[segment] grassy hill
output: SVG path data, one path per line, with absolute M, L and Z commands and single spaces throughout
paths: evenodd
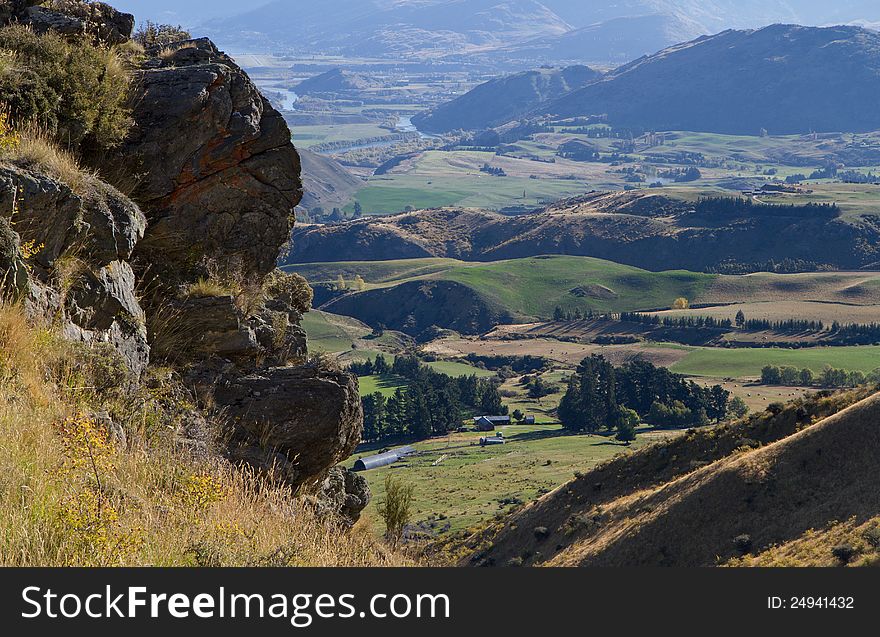
M 675 299 L 683 296 L 693 303 L 714 306 L 705 310 L 691 310 L 696 314 L 726 314 L 725 304 L 739 303 L 748 316 L 758 316 L 768 303 L 779 310 L 773 315 L 775 319 L 796 317 L 806 305 L 822 319 L 846 318 L 865 319 L 880 302 L 880 274 L 869 272 L 826 272 L 786 275 L 764 273 L 744 276 L 715 275 L 683 271 L 654 272 L 590 257 L 546 256 L 479 263 L 437 258 L 288 265 L 285 269 L 297 272 L 314 284 L 334 284 L 339 276 L 350 282 L 359 274 L 367 284 L 365 292 L 354 292 L 332 299 L 322 309 L 355 317 L 371 325 L 380 320 L 388 327 L 412 333 L 433 325 L 467 327 L 459 318 L 477 307 L 485 308 L 485 321 L 477 321 L 474 330 L 487 329 L 492 319 L 510 322 L 552 318 L 555 309 L 603 312 L 642 311 L 671 307 Z M 441 283 L 457 291 L 442 315 L 430 308 L 438 302 L 426 294 L 425 284 L 435 285 Z M 410 312 L 402 312 L 408 300 L 403 293 L 422 300 L 412 310 L 422 314 L 417 325 L 404 325 Z
M 759 561 L 769 553 L 775 562 L 803 565 L 841 563 L 828 539 L 856 529 L 867 529 L 880 513 L 880 496 L 871 481 L 864 478 L 878 472 L 880 396 L 868 390 L 795 402 L 780 410 L 764 412 L 737 423 L 693 431 L 601 465 L 469 539 L 463 563 L 495 565 L 516 564 L 574 566 L 700 566 Z M 855 543 L 849 561 L 854 564 L 876 564 L 880 559 L 876 541 Z
M 487 319 L 494 317 L 522 321 L 552 317 L 556 306 L 569 310 L 622 311 L 669 307 L 677 297 L 697 298 L 706 293 L 717 276 L 680 271 L 654 273 L 602 260 L 585 257 L 550 256 L 485 263 L 469 263 L 447 259 L 419 259 L 403 261 L 311 264 L 288 266 L 287 270 L 300 273 L 313 283 L 332 283 L 341 275 L 348 280 L 359 274 L 367 283 L 367 290 L 329 301 L 322 309 L 336 313 L 350 315 L 371 324 L 382 318 L 386 326 L 411 333 L 433 325 L 452 328 L 462 313 L 470 312 L 477 303 L 488 308 Z M 447 284 L 455 290 L 464 289 L 458 306 L 437 307 L 435 314 L 426 316 L 414 326 L 405 325 L 406 314 L 398 325 L 394 319 L 404 299 L 396 299 L 402 285 L 413 294 L 419 294 L 420 283 Z M 474 328 L 487 329 L 493 325 L 478 321 Z M 447 321 L 440 320 L 440 310 L 447 312 Z M 418 309 L 424 312 L 428 306 L 422 304 Z

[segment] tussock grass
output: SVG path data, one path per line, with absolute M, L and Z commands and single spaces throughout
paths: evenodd
M 18 129 L 18 139 L 16 144 L 5 149 L 0 158 L 38 167 L 68 186 L 72 191 L 82 196 L 87 195 L 96 179 L 95 173 L 82 167 L 74 154 L 60 147 L 51 136 L 34 125 L 26 125 Z
M 179 448 L 169 430 L 174 426 L 166 412 L 150 410 L 156 396 L 132 399 L 135 389 L 118 389 L 126 383 L 99 364 L 83 362 L 84 351 L 56 337 L 49 329 L 30 326 L 19 307 L 0 304 L 0 565 L 9 566 L 245 566 L 352 566 L 403 565 L 408 561 L 376 541 L 363 524 L 348 532 L 331 520 L 319 518 L 306 500 L 294 496 L 288 489 L 253 473 L 234 468 L 215 455 L 196 456 Z M 92 411 L 104 408 L 116 415 L 121 405 L 107 405 L 107 397 L 128 403 L 129 416 L 115 419 L 126 425 L 126 443 Z M 155 420 L 153 436 L 145 436 L 137 424 Z
M 213 278 L 206 277 L 202 277 L 187 287 L 187 295 L 199 298 L 212 297 L 235 296 L 237 291 L 228 284 Z

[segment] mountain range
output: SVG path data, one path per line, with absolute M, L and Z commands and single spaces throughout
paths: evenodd
M 627 60 L 679 42 L 731 28 L 756 28 L 777 22 L 817 25 L 880 22 L 880 4 L 868 0 L 843 0 L 832 5 L 814 0 L 601 0 L 586 2 L 567 0 L 331 0 L 319 4 L 295 0 L 274 0 L 243 11 L 241 3 L 216 2 L 207 8 L 197 2 L 186 8 L 164 1 L 128 0 L 122 7 L 136 9 L 143 5 L 146 17 L 180 16 L 183 21 L 201 21 L 200 29 L 232 46 L 274 45 L 311 53 L 323 52 L 350 55 L 409 55 L 429 57 L 503 52 L 514 57 L 536 52 L 548 61 L 571 60 L 590 62 Z
M 880 113 L 866 106 L 880 98 L 880 33 L 858 27 L 835 27 L 823 28 L 775 25 L 754 31 L 729 31 L 681 44 L 621 67 L 602 79 L 542 107 L 546 112 L 565 117 L 606 113 L 612 125 L 659 130 L 685 130 L 754 135 L 764 128 L 774 134 L 839 131 L 858 132 L 880 129 Z
M 571 92 L 584 86 L 600 77 L 600 73 L 586 66 L 573 66 L 560 69 L 546 68 L 523 72 L 489 81 L 458 98 L 442 105 L 426 113 L 422 113 L 412 118 L 413 123 L 422 131 L 443 132 L 459 129 L 481 129 L 503 124 L 537 108 L 557 96 Z
M 861 132 L 880 129 L 880 112 L 867 106 L 880 98 L 880 33 L 854 25 L 822 28 L 787 25 L 774 25 L 757 30 L 727 31 L 670 47 L 625 65 L 580 88 L 561 94 L 559 84 L 546 93 L 558 97 L 532 102 L 522 99 L 523 86 L 533 74 L 522 73 L 491 81 L 413 120 L 427 130 L 442 131 L 458 128 L 494 126 L 505 123 L 493 116 L 503 114 L 510 120 L 549 115 L 565 118 L 604 115 L 612 126 L 649 130 L 684 130 L 734 134 L 758 135 L 762 129 L 774 134 L 821 132 Z

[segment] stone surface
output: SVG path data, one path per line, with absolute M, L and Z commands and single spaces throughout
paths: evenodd
M 212 355 L 253 357 L 259 352 L 260 347 L 253 329 L 243 322 L 243 318 L 235 303 L 235 298 L 231 296 L 215 296 L 211 297 L 189 297 L 173 301 L 173 310 L 180 350 L 178 354 L 195 359 Z
M 320 512 L 324 511 L 337 515 L 347 523 L 352 524 L 358 520 L 362 512 L 370 502 L 372 496 L 366 479 L 362 476 L 343 467 L 337 466 L 330 469 L 325 478 L 320 484 L 316 497 Z
M 61 0 L 50 7 L 36 6 L 21 6 L 15 10 L 16 18 L 39 33 L 54 31 L 66 36 L 80 36 L 93 38 L 104 44 L 113 45 L 125 43 L 131 38 L 135 23 L 135 19 L 133 15 L 119 11 L 107 4 L 99 2 L 79 2 L 75 0 Z M 39 2 L 27 1 L 19 5 L 37 5 Z
M 210 258 L 221 265 L 262 276 L 273 270 L 280 247 L 289 239 L 293 207 L 301 200 L 300 164 L 283 117 L 264 99 L 247 75 L 227 56 L 219 51 L 208 39 L 177 43 L 178 52 L 149 59 L 135 80 L 139 93 L 133 115 L 137 125 L 118 156 L 126 172 L 139 176 L 134 196 L 146 210 L 151 225 L 138 249 L 139 258 L 160 268 L 164 279 L 192 280 L 202 274 L 200 267 Z
M 277 454 L 290 463 L 286 478 L 296 486 L 317 481 L 328 469 L 351 455 L 361 440 L 363 416 L 356 378 L 341 371 L 326 370 L 311 365 L 300 367 L 283 367 L 266 369 L 241 377 L 234 377 L 221 381 L 214 390 L 214 400 L 236 427 L 237 437 L 243 448 L 259 446 L 259 451 L 246 452 L 264 458 L 266 453 Z
M 19 249 L 18 266 L 12 270 L 20 288 L 25 276 L 27 281 L 26 306 L 33 315 L 60 317 L 62 332 L 68 338 L 86 343 L 109 343 L 115 346 L 131 369 L 139 374 L 147 366 L 149 359 L 144 311 L 137 300 L 135 275 L 129 262 L 138 241 L 143 236 L 146 220 L 136 205 L 106 183 L 88 179 L 82 187 L 82 195 L 36 166 L 1 164 L 0 169 L 0 211 L 15 211 L 12 220 L 5 220 L 33 253 L 30 263 L 30 273 L 23 269 Z

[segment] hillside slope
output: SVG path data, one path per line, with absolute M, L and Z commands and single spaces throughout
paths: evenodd
M 755 31 L 729 31 L 678 45 L 619 68 L 602 80 L 565 96 L 539 109 L 543 112 L 565 117 L 606 114 L 613 125 L 651 130 L 684 130 L 756 135 L 762 128 L 774 134 L 841 131 L 862 132 L 880 128 L 880 112 L 864 106 L 880 98 L 880 33 L 856 27 L 812 28 L 788 25 L 775 25 Z
M 308 210 L 320 207 L 328 211 L 335 207 L 343 207 L 350 201 L 353 196 L 363 185 L 363 181 L 349 171 L 336 160 L 300 148 L 299 153 L 302 166 L 303 198 L 299 205 Z
M 413 116 L 412 121 L 422 131 L 440 133 L 458 129 L 473 130 L 483 129 L 504 124 L 524 113 L 531 111 L 547 101 L 580 88 L 600 77 L 600 73 L 585 66 L 571 66 L 560 69 L 542 69 L 524 72 L 489 81 L 478 86 L 459 98 L 443 104 L 430 111 Z
M 864 391 L 790 404 L 779 413 L 764 412 L 741 423 L 693 431 L 673 440 L 612 461 L 574 480 L 469 541 L 473 551 L 462 563 L 489 565 L 515 563 L 567 566 L 712 566 L 745 556 L 754 558 L 774 546 L 800 541 L 813 529 L 824 530 L 843 520 L 862 525 L 880 514 L 880 495 L 876 482 L 880 444 L 880 395 Z M 826 561 L 833 547 L 824 545 L 814 556 L 801 556 L 808 563 Z
M 699 218 L 692 213 L 694 203 L 655 193 L 593 193 L 577 199 L 561 202 L 534 214 L 512 217 L 475 209 L 436 209 L 323 226 L 304 226 L 295 228 L 289 263 L 322 262 L 331 253 L 340 261 L 380 260 L 429 257 L 445 257 L 477 261 L 487 261 L 553 254 L 592 256 L 652 270 L 683 269 L 702 271 L 727 260 L 745 264 L 796 259 L 815 264 L 830 264 L 842 269 L 860 269 L 880 260 L 876 247 L 880 238 L 880 227 L 874 219 L 866 217 L 857 225 L 840 218 L 793 217 L 769 215 Z
M 645 15 L 623 16 L 591 24 L 557 36 L 547 36 L 499 50 L 497 56 L 514 56 L 535 61 L 575 60 L 605 62 L 625 63 L 642 56 L 651 54 L 675 44 L 690 40 L 704 32 L 700 25 L 678 14 L 651 14 Z

